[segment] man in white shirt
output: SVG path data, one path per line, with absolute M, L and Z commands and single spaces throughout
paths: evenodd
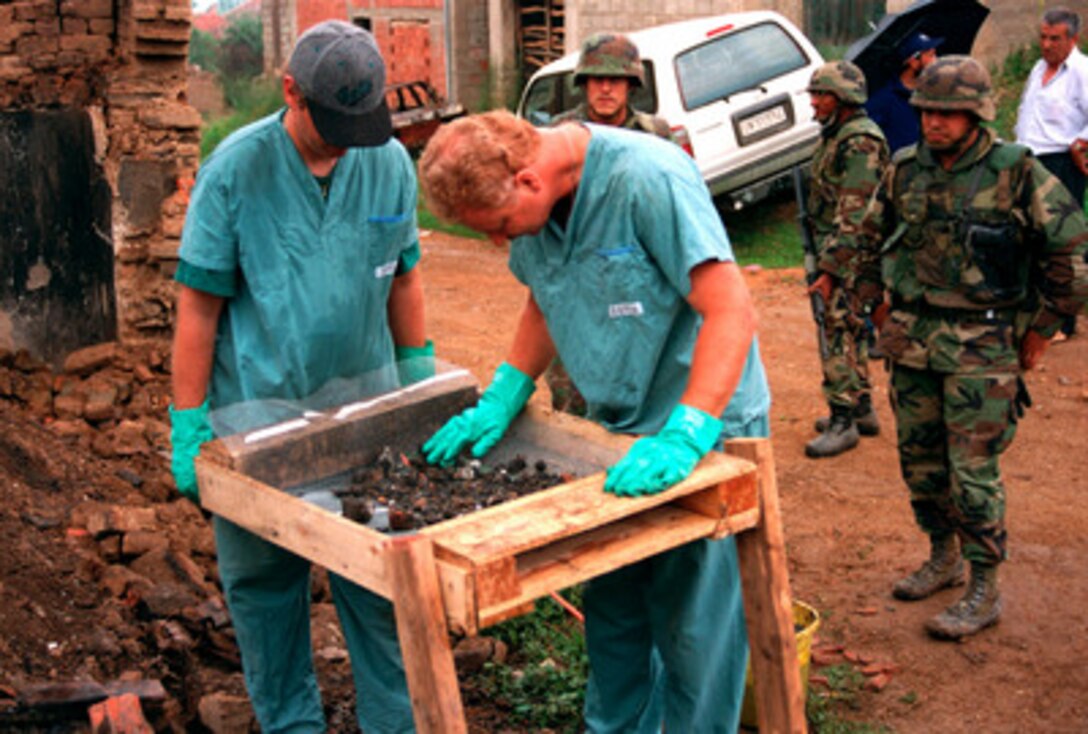
M 1073 196 L 1074 200 L 1083 204 L 1088 173 L 1088 59 L 1077 47 L 1080 25 L 1079 15 L 1063 6 L 1044 12 L 1041 23 L 1040 42 L 1042 57 L 1033 68 L 1025 86 L 1017 119 L 1016 136 L 1018 142 L 1030 147 L 1042 164 L 1064 184 Z M 1077 318 L 1073 316 L 1066 319 L 1056 341 L 1073 335 Z

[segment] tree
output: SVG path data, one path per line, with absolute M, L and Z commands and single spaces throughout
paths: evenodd
M 204 70 L 214 72 L 218 70 L 219 41 L 211 34 L 194 27 L 191 32 L 189 51 L 189 59 L 190 63 Z
M 259 75 L 263 69 L 263 31 L 260 17 L 251 13 L 241 13 L 226 29 L 219 49 L 218 66 L 224 86 L 233 81 L 252 78 Z

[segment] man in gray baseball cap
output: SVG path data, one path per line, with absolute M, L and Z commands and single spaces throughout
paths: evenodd
M 299 39 L 283 78 L 284 108 L 229 135 L 201 165 L 186 216 L 175 279 L 179 284 L 173 351 L 172 468 L 178 492 L 199 505 L 201 499 L 193 462 L 203 442 L 367 397 L 434 375 L 433 344 L 426 339 L 416 211 L 417 188 L 412 161 L 392 132 L 384 98 L 385 67 L 370 33 L 346 23 L 331 21 L 314 26 Z M 219 572 L 241 656 L 247 690 L 262 732 L 322 733 L 329 731 L 315 673 L 310 635 L 310 562 L 222 517 L 213 516 Z M 413 730 L 413 714 L 391 603 L 331 570 L 328 576 L 356 686 L 357 728 L 370 734 L 399 734 Z
M 307 103 L 315 127 L 325 141 L 336 147 L 374 146 L 384 144 L 392 134 L 392 123 L 385 99 L 385 65 L 373 36 L 367 31 L 352 24 L 340 21 L 327 21 L 312 27 L 299 37 L 287 67 L 287 74 L 294 80 Z

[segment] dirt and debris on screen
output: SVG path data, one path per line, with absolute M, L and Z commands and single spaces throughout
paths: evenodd
M 408 454 L 385 447 L 366 465 L 351 472 L 348 485 L 334 490 L 345 517 L 379 530 L 402 531 L 415 529 L 464 515 L 570 481 L 570 475 L 557 472 L 544 461 L 518 455 L 505 462 L 482 461 L 461 456 L 453 465 L 444 467 L 429 464 L 416 453 Z

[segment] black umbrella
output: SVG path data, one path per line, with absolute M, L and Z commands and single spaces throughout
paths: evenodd
M 870 92 L 878 89 L 900 71 L 898 46 L 917 32 L 945 40 L 937 50 L 939 55 L 958 54 L 969 54 L 981 24 L 991 11 L 976 0 L 917 0 L 902 12 L 885 15 L 877 24 L 874 31 L 853 43 L 848 49 L 843 58 L 858 65 L 864 71 Z

